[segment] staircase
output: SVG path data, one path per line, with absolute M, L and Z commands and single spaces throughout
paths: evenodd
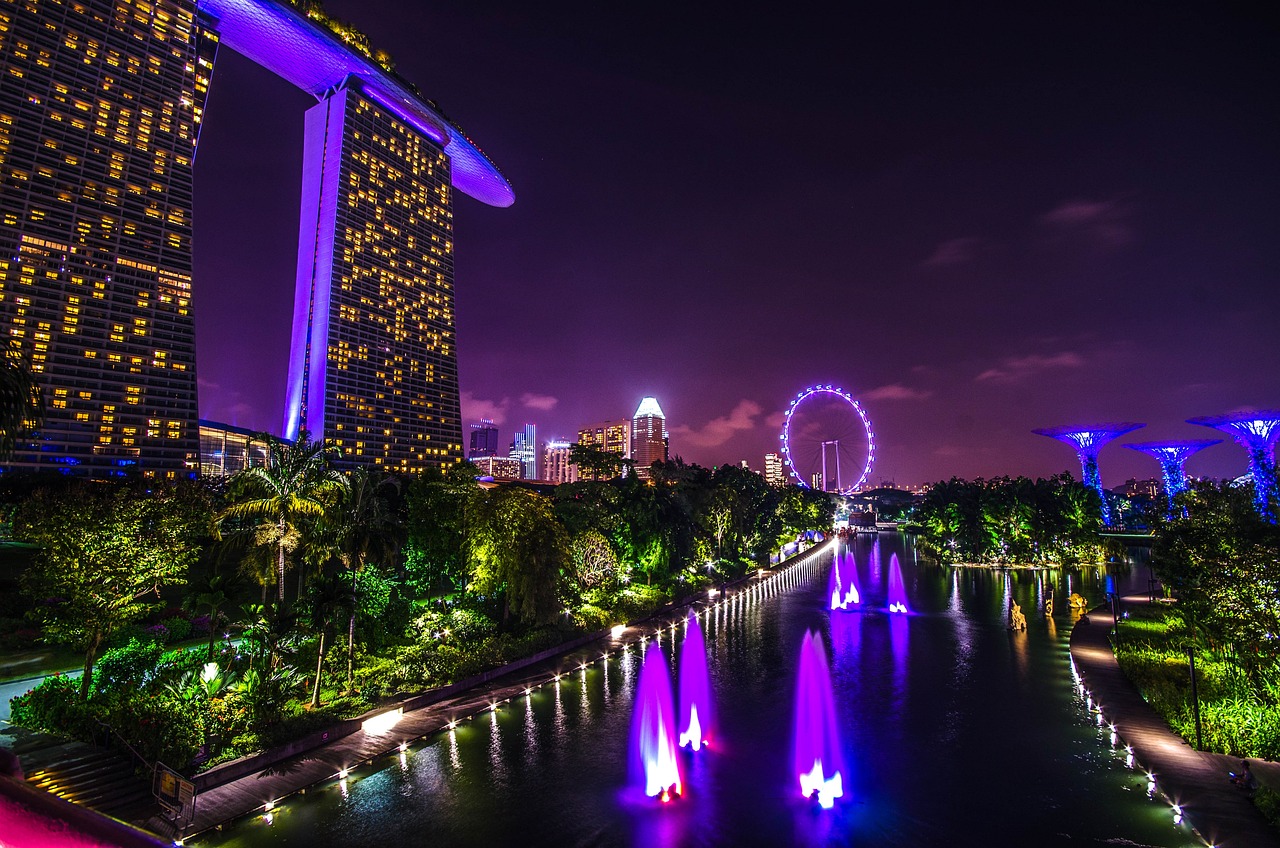
M 135 762 L 125 754 L 76 741 L 69 741 L 44 734 L 20 732 L 11 748 L 21 760 L 28 783 L 51 792 L 65 799 L 127 822 L 145 821 L 158 811 L 148 780 L 135 774 Z

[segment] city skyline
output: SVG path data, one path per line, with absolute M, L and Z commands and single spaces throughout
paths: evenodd
M 457 203 L 457 323 L 463 419 L 530 420 L 559 435 L 655 394 L 670 413 L 672 455 L 710 466 L 776 451 L 780 415 L 796 391 L 815 382 L 843 384 L 864 404 L 878 431 L 876 477 L 917 483 L 953 475 L 1055 474 L 1076 464 L 1032 429 L 1112 420 L 1145 420 L 1150 439 L 1198 438 L 1187 418 L 1276 405 L 1280 355 L 1267 340 L 1280 317 L 1273 297 L 1280 180 L 1265 83 L 1277 70 L 1257 20 L 1241 9 L 1137 9 L 1095 4 L 1072 9 L 868 10 L 847 44 L 819 13 L 777 21 L 694 9 L 669 28 L 661 11 L 597 10 L 585 17 L 509 5 L 406 7 L 391 2 L 330 0 L 332 13 L 356 23 L 462 120 L 511 178 L 519 199 L 509 210 L 490 210 L 465 198 Z M 230 54 L 220 56 L 197 173 L 198 226 L 222 228 L 242 256 L 196 252 L 203 418 L 273 428 L 280 382 L 246 364 L 284 362 L 276 285 L 291 276 L 292 255 L 270 245 L 297 212 L 297 95 Z M 235 345 L 217 339 L 216 286 L 250 286 L 264 300 Z M 1220 443 L 1190 458 L 1188 473 L 1227 477 L 1244 474 L 1248 460 L 1235 445 Z M 1104 485 L 1152 476 L 1151 460 L 1116 444 L 1100 457 Z M 658 127 L 685 127 L 681 145 L 648 144 Z M 521 302 L 520 321 L 497 321 L 496 305 Z M 433 34 L 432 50 L 414 49 L 421 32 Z M 236 184 L 235 197 L 216 197 L 216 184 Z M 753 62 L 766 43 L 771 61 Z

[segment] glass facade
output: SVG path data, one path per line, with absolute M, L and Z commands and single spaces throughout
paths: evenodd
M 286 438 L 295 438 L 301 429 L 342 446 L 345 460 L 409 473 L 460 463 L 462 446 L 454 324 L 452 205 L 449 158 L 437 144 L 360 93 L 354 80 L 348 87 L 332 93 L 306 114 L 302 210 L 292 352 L 284 429 Z
M 268 456 L 267 445 L 261 434 L 250 430 L 209 421 L 201 420 L 199 424 L 200 472 L 203 476 L 230 476 L 249 467 L 265 467 Z
M 171 477 L 197 472 L 198 452 L 194 325 L 192 311 L 192 171 L 199 128 L 217 47 L 217 37 L 199 22 L 195 0 L 12 0 L 0 5 L 0 327 L 7 345 L 22 351 L 45 390 L 45 423 L 32 441 L 18 450 L 10 467 L 59 469 L 101 477 L 134 471 Z

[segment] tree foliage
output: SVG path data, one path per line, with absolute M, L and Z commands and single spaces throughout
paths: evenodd
M 136 486 L 113 486 L 84 483 L 57 490 L 40 490 L 23 506 L 15 522 L 15 532 L 22 540 L 41 546 L 40 555 L 23 576 L 24 592 L 36 601 L 35 615 L 43 624 L 47 638 L 73 646 L 85 654 L 82 696 L 87 696 L 95 660 L 104 642 L 121 626 L 140 618 L 154 606 L 147 596 L 158 598 L 161 588 L 182 584 L 209 530 L 210 504 L 204 492 L 192 484 L 146 490 Z
M 567 533 L 555 516 L 549 499 L 522 488 L 502 487 L 492 490 L 478 490 L 471 500 L 465 551 L 471 572 L 470 589 L 483 594 L 502 594 L 504 601 L 504 617 L 513 612 L 519 620 L 528 624 L 550 622 L 560 613 L 559 596 L 564 571 L 569 562 Z
M 23 434 L 38 426 L 42 416 L 43 406 L 40 388 L 28 364 L 19 351 L 11 348 L 5 350 L 0 360 L 0 460 L 7 459 L 12 453 Z

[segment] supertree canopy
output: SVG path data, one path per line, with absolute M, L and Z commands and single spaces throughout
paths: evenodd
M 1254 502 L 1259 513 L 1274 523 L 1277 517 L 1275 506 L 1277 494 L 1277 479 L 1275 457 L 1276 444 L 1280 439 L 1280 410 L 1262 410 L 1188 419 L 1188 423 L 1211 427 L 1228 434 L 1249 453 L 1250 472 L 1254 482 Z
M 1099 424 L 1084 426 L 1065 426 L 1032 430 L 1034 433 L 1068 443 L 1075 449 L 1082 466 L 1082 480 L 1085 485 L 1095 490 L 1099 495 L 1104 525 L 1111 526 L 1111 517 L 1109 507 L 1098 469 L 1098 453 L 1106 443 L 1146 425 L 1142 423 L 1125 422 Z
M 1221 443 L 1221 439 L 1189 440 L 1135 443 L 1123 445 L 1125 447 L 1148 454 L 1157 460 L 1160 464 L 1165 492 L 1171 504 L 1175 495 L 1185 490 L 1187 485 L 1184 467 L 1187 460 L 1195 453 L 1207 447 Z M 1172 514 L 1172 504 L 1169 509 Z

